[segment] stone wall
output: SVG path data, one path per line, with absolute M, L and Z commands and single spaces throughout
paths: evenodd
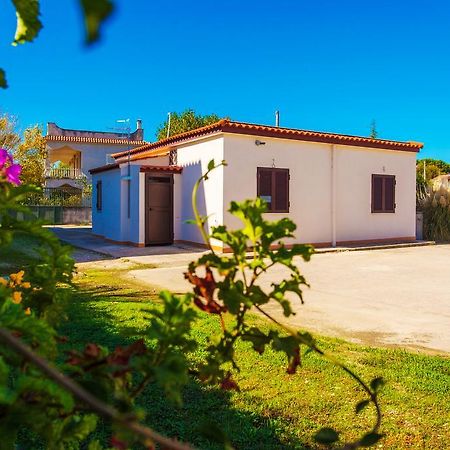
M 92 222 L 92 207 L 62 207 L 62 224 L 84 224 Z
M 48 224 L 90 224 L 92 221 L 92 207 L 72 207 L 50 206 L 28 206 L 32 216 L 36 217 L 44 221 Z M 16 212 L 15 217 L 19 220 L 24 220 L 30 216 L 20 212 Z

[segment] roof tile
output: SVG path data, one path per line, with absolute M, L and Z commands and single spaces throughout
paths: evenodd
M 162 154 L 167 154 L 171 147 L 198 137 L 208 135 L 219 133 L 229 133 L 286 139 L 343 145 L 359 146 L 371 148 L 417 152 L 423 147 L 423 143 L 397 141 L 331 133 L 306 130 L 277 127 L 232 121 L 225 119 L 207 126 L 173 136 L 153 143 L 149 143 L 140 147 L 132 149 L 130 152 L 133 160 L 141 159 L 158 156 Z M 114 158 L 119 159 L 128 155 L 129 151 L 122 151 L 112 155 Z

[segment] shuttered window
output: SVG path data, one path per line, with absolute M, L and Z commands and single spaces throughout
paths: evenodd
M 97 211 L 101 211 L 102 209 L 102 182 L 100 179 L 96 184 L 96 207 Z
M 382 175 L 372 174 L 372 213 L 394 213 L 396 205 L 395 202 L 395 190 L 396 180 L 394 175 Z
M 257 195 L 265 200 L 268 205 L 268 211 L 280 213 L 285 212 L 289 212 L 289 169 L 267 168 L 257 168 Z

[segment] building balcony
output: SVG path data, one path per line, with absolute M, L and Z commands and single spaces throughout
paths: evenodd
M 80 180 L 86 178 L 86 176 L 80 169 L 76 168 L 49 168 L 45 170 L 45 177 L 48 179 L 61 179 Z

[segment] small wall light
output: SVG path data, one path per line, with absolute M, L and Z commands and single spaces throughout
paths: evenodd
M 255 145 L 260 146 L 260 145 L 264 145 L 267 143 L 259 140 L 255 140 Z

